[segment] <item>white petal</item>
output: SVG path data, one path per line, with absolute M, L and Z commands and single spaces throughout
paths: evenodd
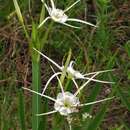
M 75 80 L 74 77 L 72 80 L 74 83 L 78 91 L 79 88 L 78 85 Z
M 82 28 L 80 27 L 74 26 L 67 23 L 60 23 L 66 26 L 78 29 Z
M 48 17 L 46 18 L 42 21 L 38 27 L 39 28 L 49 19 L 52 17 Z
M 73 67 L 75 63 L 75 61 L 70 61 L 69 67 L 73 68 Z
M 59 100 L 63 98 L 63 94 L 62 93 L 58 93 L 57 98 L 58 100 L 59 98 Z
M 58 76 L 56 74 L 56 77 L 59 83 L 61 90 L 63 94 L 64 97 L 64 90 L 61 82 Z M 52 69 L 54 73 L 56 73 L 52 66 L 51 65 L 51 69 Z
M 57 112 L 55 109 L 54 111 L 47 112 L 45 113 L 37 114 L 35 115 L 40 116 L 49 115 Z
M 97 75 L 99 74 L 97 73 L 94 75 L 86 82 L 78 89 L 74 95 L 76 96 L 88 83 Z
M 45 58 L 53 64 L 59 69 L 62 70 L 62 67 L 58 65 L 58 64 L 48 57 L 36 49 L 34 48 L 32 48 Z
M 104 81 L 95 79 L 90 79 L 93 81 L 97 82 L 102 83 L 114 84 L 115 82 Z M 86 77 L 83 79 L 89 79 L 91 78 Z
M 44 94 L 46 89 L 47 89 L 48 86 L 52 79 L 56 77 L 58 75 L 63 73 L 59 72 L 56 72 L 58 73 L 53 74 L 49 79 L 46 84 L 42 92 L 42 94 Z
M 75 2 L 70 6 L 66 9 L 63 11 L 65 12 L 72 8 L 74 6 L 79 2 L 81 1 L 79 0 L 78 0 Z
M 72 113 L 71 112 L 70 110 L 63 107 L 59 110 L 59 111 L 61 115 L 62 115 L 66 116 L 70 114 L 68 113 Z
M 94 27 L 98 27 L 97 26 L 86 21 L 80 20 L 80 19 L 68 18 L 67 21 L 73 21 L 83 23 Z
M 36 94 L 46 98 L 51 100 L 52 101 L 57 102 L 55 99 L 46 95 L 44 95 L 33 90 L 23 87 L 22 88 Z
M 52 8 L 53 9 L 55 9 L 55 5 L 53 0 L 50 0 Z
M 46 3 L 42 0 L 41 0 L 48 12 L 50 15 L 50 10 Z
M 63 106 L 64 105 L 61 101 L 62 104 L 60 104 L 57 102 L 55 102 L 54 107 L 55 110 L 58 111 L 61 109 L 61 105 Z
M 82 76 L 86 76 L 94 74 L 98 72 L 99 74 L 102 73 L 112 71 L 116 70 L 114 69 L 109 69 L 111 70 L 106 70 L 93 72 L 87 73 Z
M 110 97 L 112 98 L 107 98 L 100 100 L 96 101 L 83 104 L 78 105 L 81 106 L 81 107 L 84 106 L 95 104 L 109 100 L 113 99 L 115 97 Z
M 84 79 L 84 77 L 79 71 L 75 71 L 75 75 L 74 73 L 75 79 Z

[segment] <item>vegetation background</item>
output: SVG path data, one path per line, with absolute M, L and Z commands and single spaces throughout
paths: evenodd
M 85 110 L 89 112 L 92 111 L 93 115 L 96 115 L 92 123 L 89 124 L 96 124 L 94 128 L 93 125 L 88 126 L 88 130 L 130 130 L 130 60 L 130 0 L 84 0 L 79 4 L 69 12 L 71 16 L 89 21 L 89 22 L 96 23 L 96 19 L 101 25 L 96 29 L 82 24 L 82 29 L 78 30 L 60 25 L 55 23 L 50 32 L 48 39 L 44 48 L 44 53 L 56 61 L 60 64 L 63 58 L 71 47 L 72 51 L 72 59 L 76 59 L 76 67 L 82 70 L 86 70 L 88 72 L 113 68 L 117 69 L 111 74 L 101 77 L 103 79 L 109 75 L 109 79 L 116 82 L 115 86 L 105 85 L 101 85 L 97 83 L 93 83 L 87 87 L 85 92 L 88 101 L 93 101 L 96 97 L 99 98 L 106 97 L 110 92 L 114 91 L 115 99 L 110 103 L 88 107 Z M 30 94 L 25 92 L 23 97 L 23 92 L 21 91 L 21 87 L 29 87 L 31 84 L 31 63 L 27 40 L 24 35 L 22 28 L 18 21 L 12 0 L 0 0 L 0 130 L 19 130 L 31 129 L 31 98 Z M 37 22 L 38 22 L 41 6 L 41 1 L 31 0 L 19 0 L 19 4 L 25 19 L 27 25 L 31 33 L 32 19 Z M 46 60 L 42 58 L 41 65 L 42 63 L 42 86 L 44 86 L 47 80 L 52 73 Z M 63 8 L 75 1 L 73 0 L 56 0 L 59 7 Z M 48 119 L 49 123 L 52 119 Z M 47 26 L 43 29 L 46 30 Z M 52 84 L 54 86 L 55 82 Z

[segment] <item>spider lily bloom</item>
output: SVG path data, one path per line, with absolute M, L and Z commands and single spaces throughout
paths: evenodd
M 71 5 L 67 8 L 64 10 L 56 8 L 56 7 L 53 0 L 50 0 L 51 4 L 51 7 L 48 6 L 44 1 L 45 0 L 41 0 L 45 6 L 46 10 L 47 9 L 49 16 L 44 19 L 40 24 L 38 27 L 39 29 L 47 20 L 51 19 L 55 22 L 68 26 L 74 28 L 81 28 L 79 27 L 78 27 L 71 25 L 65 22 L 69 21 L 73 21 L 85 24 L 96 27 L 98 26 L 95 26 L 95 25 L 85 21 L 78 19 L 72 18 L 68 18 L 68 17 L 65 13 L 68 11 L 80 1 L 81 0 L 78 0 Z
M 22 88 L 24 89 L 36 94 L 37 94 L 50 100 L 54 102 L 54 110 L 53 110 L 49 112 L 38 114 L 37 115 L 37 116 L 41 116 L 48 115 L 58 112 L 59 112 L 59 114 L 63 116 L 68 117 L 73 113 L 78 113 L 79 111 L 79 109 L 77 108 L 81 107 L 94 104 L 106 101 L 114 98 L 115 97 L 107 98 L 100 100 L 96 101 L 83 104 L 80 103 L 79 98 L 76 94 L 72 94 L 71 92 L 67 91 L 65 92 L 63 89 L 63 87 L 58 77 L 57 75 L 57 77 L 58 81 L 60 85 L 61 89 L 62 92 L 57 95 L 56 99 L 53 98 L 43 94 L 37 92 L 29 89 L 27 88 Z M 86 84 L 88 84 L 94 76 L 92 76 Z M 70 130 L 71 130 L 71 127 L 72 129 L 70 122 L 69 124 Z M 83 87 L 82 88 L 83 90 Z
M 72 80 L 75 85 L 77 89 L 79 88 L 77 83 L 75 79 L 78 79 L 89 80 L 90 78 L 86 76 L 90 76 L 96 74 L 96 76 L 101 73 L 112 71 L 114 70 L 106 70 L 94 72 L 83 74 L 78 71 L 74 70 L 73 66 L 74 62 L 75 61 L 71 61 L 67 68 L 66 73 L 67 71 L 66 77 L 71 78 L 69 79 L 73 79 Z M 36 51 L 46 59 L 57 67 L 60 71 L 61 72 L 54 73 L 47 82 L 43 90 L 43 95 L 47 87 L 53 78 L 54 78 L 58 75 L 61 75 L 64 70 L 65 67 L 63 66 L 58 65 L 58 64 L 48 57 L 39 51 L 34 48 L 32 48 Z M 99 80 L 92 78 L 91 81 L 103 83 L 111 83 L 111 84 L 115 82 L 111 82 Z

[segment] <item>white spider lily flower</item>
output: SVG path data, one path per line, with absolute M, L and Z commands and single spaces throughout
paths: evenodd
M 67 116 L 72 113 L 77 112 L 78 112 L 78 110 L 76 106 L 79 106 L 80 104 L 79 98 L 74 95 L 73 94 L 69 92 L 65 92 L 64 95 L 61 93 L 59 93 L 56 100 L 58 102 L 55 102 L 54 107 L 54 109 L 60 113 L 62 115 Z
M 77 89 L 79 89 L 77 82 L 76 83 L 75 79 L 79 79 L 88 80 L 91 78 L 86 76 L 90 76 L 96 74 L 96 76 L 101 73 L 112 71 L 113 71 L 113 69 L 109 70 L 106 70 L 94 72 L 83 74 L 76 70 L 75 71 L 73 67 L 74 61 L 70 61 L 70 64 L 68 66 L 66 71 L 67 73 L 66 77 L 71 78 Z M 52 79 L 59 75 L 61 75 L 64 70 L 64 66 L 61 66 L 59 65 L 54 61 L 36 49 L 34 48 L 32 48 L 36 51 L 46 59 L 54 65 L 60 70 L 60 72 L 54 73 L 47 82 L 43 90 L 43 93 L 41 94 L 45 94 L 44 93 Z M 108 83 L 113 84 L 114 82 L 105 81 L 99 80 L 92 78 L 91 81 L 103 83 Z
M 57 98 L 55 99 L 51 97 L 37 92 L 30 89 L 26 88 L 23 87 L 23 89 L 27 90 L 35 94 L 37 94 L 50 100 L 54 102 L 54 110 L 50 111 L 45 113 L 37 114 L 37 116 L 43 116 L 52 114 L 57 112 L 61 115 L 67 117 L 71 117 L 69 116 L 73 113 L 75 113 L 79 112 L 79 109 L 77 108 L 81 107 L 94 104 L 102 102 L 113 99 L 115 97 L 107 98 L 100 100 L 92 102 L 81 104 L 79 100 L 79 99 L 76 94 L 73 94 L 69 92 L 68 91 L 64 92 L 62 84 L 57 75 L 58 82 L 61 88 L 62 93 L 58 93 Z M 72 129 L 71 122 L 68 122 L 70 130 Z M 93 75 L 86 84 L 88 84 L 91 80 L 92 79 L 95 77 Z M 82 88 L 83 90 L 83 87 Z
M 106 98 L 101 100 L 93 101 L 95 102 L 90 102 L 82 104 L 80 102 L 78 97 L 77 97 L 73 94 L 67 91 L 68 92 L 64 92 L 64 96 L 63 93 L 59 93 L 56 99 L 53 98 L 49 96 L 45 95 L 42 94 L 27 88 L 23 87 L 23 89 L 24 89 L 38 95 L 46 98 L 54 102 L 54 110 L 53 110 L 49 112 L 38 114 L 37 115 L 37 116 L 41 116 L 48 115 L 58 112 L 59 112 L 60 115 L 65 116 L 69 116 L 71 114 L 77 112 L 75 113 L 79 112 L 78 108 L 81 107 L 95 104 L 110 100 L 114 98 L 115 97 Z
M 44 0 L 41 0 L 43 3 L 48 12 L 49 16 L 44 19 L 40 24 L 38 27 L 39 29 L 47 20 L 51 19 L 55 22 L 60 23 L 66 26 L 68 26 L 74 28 L 79 28 L 81 27 L 74 26 L 67 23 L 65 22 L 69 21 L 73 21 L 85 24 L 92 26 L 97 27 L 97 26 L 88 22 L 78 19 L 72 18 L 68 18 L 68 17 L 65 13 L 68 11 L 79 2 L 81 1 L 79 0 L 78 0 L 71 5 L 67 8 L 64 10 L 56 8 L 56 7 L 53 0 L 50 0 L 51 4 L 51 7 L 50 7 L 46 4 Z
M 62 84 L 59 79 L 58 81 L 62 91 L 62 93 L 58 93 L 57 98 L 55 99 L 46 95 L 39 93 L 35 91 L 31 90 L 27 88 L 22 88 L 29 91 L 35 94 L 37 94 L 50 100 L 54 102 L 54 110 L 50 111 L 45 113 L 37 114 L 37 116 L 42 116 L 49 115 L 55 113 L 59 112 L 58 113 L 62 116 L 65 116 L 66 117 L 68 122 L 69 128 L 71 130 L 72 130 L 71 122 L 72 121 L 67 119 L 72 115 L 70 114 L 74 113 L 78 113 L 79 111 L 79 109 L 77 108 L 81 107 L 94 104 L 103 102 L 109 100 L 113 99 L 114 97 L 102 99 L 103 100 L 99 100 L 92 102 L 81 104 L 79 100 L 79 97 L 76 97 L 78 96 L 69 92 L 68 91 L 64 92 Z M 90 79 L 88 82 L 87 80 L 87 84 L 91 81 Z M 91 77 L 91 78 L 92 79 L 94 76 Z

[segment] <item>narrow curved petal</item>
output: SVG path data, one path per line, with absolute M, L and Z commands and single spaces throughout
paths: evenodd
M 42 1 L 49 14 L 50 14 L 50 10 L 46 3 L 43 1 Z
M 97 26 L 86 21 L 85 21 L 78 19 L 72 18 L 68 18 L 67 21 L 73 21 L 85 24 L 95 27 L 97 27 Z
M 58 81 L 63 95 L 64 97 L 65 94 L 62 84 L 58 76 L 56 75 Z M 51 68 L 53 71 L 55 75 L 56 73 L 52 66 L 51 67 Z M 61 74 L 62 74 L 62 73 L 61 72 Z
M 61 70 L 64 69 L 55 62 L 51 59 L 36 49 L 34 48 L 32 48 L 45 58 L 53 64 L 59 69 Z
M 86 82 L 78 89 L 74 95 L 77 96 L 78 93 L 91 81 L 94 77 L 98 75 L 98 73 L 97 73 L 94 75 Z
M 53 0 L 50 0 L 52 8 L 53 9 L 55 9 L 55 5 Z
M 66 26 L 78 29 L 82 28 L 80 27 L 74 26 L 67 23 L 60 23 Z
M 78 105 L 81 106 L 79 107 L 86 106 L 99 103 L 102 102 L 113 99 L 115 97 L 109 97 L 111 98 L 107 98 L 100 100 L 96 101 L 83 104 Z
M 81 1 L 79 0 L 78 0 L 75 2 L 70 6 L 63 11 L 66 12 L 69 10 L 79 2 Z
M 42 94 L 44 94 L 49 84 L 52 80 L 54 78 L 58 75 L 63 74 L 60 72 L 56 72 L 58 73 L 53 74 L 49 79 L 46 84 L 42 92 Z
M 102 73 L 109 72 L 110 71 L 114 71 L 116 69 L 109 69 L 111 70 L 106 70 L 93 72 L 84 74 L 83 76 L 86 76 L 94 74 L 98 72 L 99 74 Z
M 52 114 L 57 112 L 55 109 L 54 111 L 46 112 L 47 113 L 36 114 L 36 116 L 43 116 Z
M 39 28 L 49 19 L 52 17 L 48 17 L 46 18 L 42 21 L 38 27 Z
M 78 91 L 79 88 L 78 85 L 75 80 L 74 77 L 72 80 L 74 83 Z
M 91 79 L 91 80 L 96 82 L 109 84 L 114 84 L 115 82 L 104 81 L 95 79 Z M 89 80 L 91 78 L 86 77 L 83 79 L 88 79 Z
M 57 102 L 55 99 L 46 95 L 44 95 L 33 90 L 23 87 L 22 88 L 29 91 L 33 93 L 41 96 L 51 100 L 52 101 Z

